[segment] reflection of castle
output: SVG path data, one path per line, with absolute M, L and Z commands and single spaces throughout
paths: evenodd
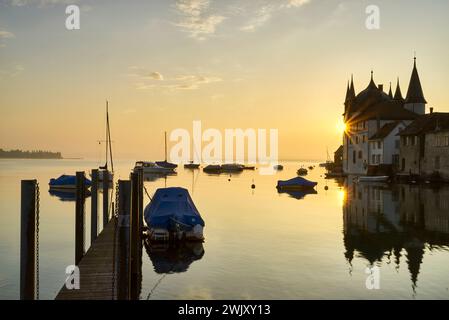
M 449 188 L 439 188 L 438 190 L 427 187 L 406 185 L 396 185 L 389 187 L 371 184 L 355 184 L 349 183 L 346 187 L 347 198 L 343 207 L 345 256 L 350 263 L 353 259 L 355 252 L 367 260 L 372 264 L 377 261 L 381 262 L 385 258 L 389 260 L 393 254 L 396 265 L 399 269 L 399 262 L 405 251 L 405 255 L 414 288 L 415 287 L 425 251 L 425 244 L 431 251 L 434 246 L 449 246 Z

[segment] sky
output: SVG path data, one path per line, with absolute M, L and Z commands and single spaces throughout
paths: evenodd
M 386 88 L 399 77 L 403 94 L 407 91 L 415 51 L 419 74 L 428 106 L 439 112 L 449 112 L 449 62 L 448 19 L 449 1 L 392 0 L 388 1 L 294 0 L 97 0 L 0 0 L 0 148 L 41 149 L 61 152 L 67 157 L 104 158 L 103 146 L 97 142 L 104 139 L 105 121 L 105 99 L 109 101 L 114 156 L 118 158 L 150 160 L 164 158 L 164 132 L 182 128 L 192 132 L 192 121 L 201 120 L 203 129 L 215 128 L 221 131 L 234 128 L 279 129 L 279 155 L 281 159 L 326 159 L 326 150 L 334 151 L 342 141 L 341 123 L 347 82 L 353 73 L 356 92 L 363 90 L 369 84 L 370 70 L 374 70 L 374 81 Z M 67 18 L 66 7 L 74 3 L 80 7 L 80 30 L 66 30 L 65 23 Z M 378 5 L 381 28 L 371 31 L 365 24 L 368 15 L 365 11 L 368 5 Z

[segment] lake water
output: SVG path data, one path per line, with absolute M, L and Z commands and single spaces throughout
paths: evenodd
M 176 176 L 144 182 L 150 194 L 162 186 L 181 186 L 188 189 L 205 222 L 205 241 L 202 245 L 171 251 L 143 252 L 141 299 L 148 299 L 414 299 L 449 299 L 449 186 L 434 188 L 429 186 L 354 184 L 350 178 L 346 181 L 327 180 L 323 179 L 324 170 L 316 166 L 306 178 L 318 181 L 317 194 L 280 194 L 275 187 L 277 180 L 294 177 L 299 166 L 308 162 L 285 162 L 285 169 L 271 176 L 260 176 L 257 171 L 245 171 L 238 175 L 209 175 L 200 171 L 192 171 L 179 168 Z M 64 201 L 48 193 L 48 182 L 50 178 L 83 170 L 87 171 L 98 166 L 98 162 L 83 160 L 0 160 L 0 299 L 19 299 L 20 247 L 20 179 L 38 179 L 40 186 L 40 232 L 39 236 L 40 276 L 40 299 L 53 299 L 64 283 L 66 266 L 74 264 L 74 202 Z M 133 161 L 120 161 L 115 164 L 116 178 L 126 179 L 133 165 Z M 379 270 L 379 289 L 367 290 L 367 267 Z M 90 199 L 86 201 L 86 243 L 89 243 Z M 257 188 L 251 189 L 253 180 Z

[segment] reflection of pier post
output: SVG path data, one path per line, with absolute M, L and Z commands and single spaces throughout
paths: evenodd
M 76 199 L 75 222 L 75 264 L 78 265 L 81 259 L 84 255 L 85 233 L 85 197 L 86 188 L 85 183 L 85 176 L 84 172 L 76 172 Z
M 34 300 L 36 297 L 36 218 L 37 180 L 22 180 L 21 185 L 21 254 L 20 277 L 20 299 L 25 300 Z
M 97 237 L 98 233 L 98 183 L 99 173 L 98 169 L 93 169 L 92 172 L 92 176 L 91 197 L 91 246 Z
M 104 169 L 103 174 L 103 181 L 102 185 L 103 193 L 103 228 L 106 226 L 109 220 L 109 171 Z
M 118 210 L 119 244 L 118 257 L 117 261 L 118 265 L 118 273 L 117 271 L 118 279 L 118 292 L 117 296 L 119 300 L 126 300 L 130 298 L 129 290 L 130 288 L 130 242 L 131 238 L 130 231 L 130 222 L 131 200 L 131 181 L 118 180 Z

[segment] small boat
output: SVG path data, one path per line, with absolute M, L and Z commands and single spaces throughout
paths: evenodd
M 309 166 L 308 168 L 309 170 L 313 170 L 314 168 L 314 166 Z
M 164 161 L 156 161 L 156 164 L 161 167 L 169 169 L 173 169 L 177 168 L 178 165 L 173 163 L 168 162 L 167 159 L 167 134 L 165 131 L 165 157 Z
M 307 175 L 308 174 L 308 170 L 304 168 L 300 168 L 297 170 L 297 174 L 301 176 L 303 175 Z
M 210 164 L 212 165 L 207 165 L 207 166 L 203 168 L 203 171 L 207 173 L 219 173 L 223 170 L 222 169 L 221 165 L 216 165 Z
M 167 241 L 171 239 L 176 240 L 187 240 L 200 241 L 204 240 L 203 231 L 205 224 L 191 197 L 186 189 L 178 187 L 171 187 L 157 189 L 151 201 L 146 207 L 144 211 L 144 218 L 149 230 L 149 235 L 150 241 Z
M 244 170 L 244 165 L 232 163 L 230 164 L 223 164 L 221 167 L 222 171 L 227 172 L 239 172 Z
M 287 189 L 294 190 L 309 190 L 314 188 L 317 184 L 317 182 L 310 181 L 301 177 L 297 177 L 287 180 L 279 180 L 277 183 L 277 187 L 278 189 L 289 190 Z
M 391 178 L 388 176 L 360 176 L 358 179 L 359 182 L 385 182 L 389 180 Z
M 193 163 L 193 161 L 189 161 L 191 162 L 184 164 L 184 168 L 189 169 L 198 169 L 200 165 L 200 164 Z
M 77 191 L 76 190 L 76 176 L 72 175 L 62 175 L 56 179 L 52 178 L 49 182 L 49 188 L 52 190 L 70 190 L 73 192 Z M 86 188 L 90 187 L 91 185 L 91 180 L 85 178 L 85 184 Z
M 251 165 L 244 165 L 243 168 L 245 170 L 255 170 L 256 169 L 255 166 Z
M 283 165 L 277 164 L 279 165 L 275 165 L 274 168 L 273 166 L 274 170 L 276 170 L 280 171 L 284 169 Z
M 160 166 L 156 163 L 155 162 L 141 161 L 137 161 L 134 168 L 135 173 L 138 169 L 142 168 L 144 174 L 151 173 L 164 173 L 162 174 L 169 173 L 173 173 L 175 172 L 173 168 L 168 168 Z

